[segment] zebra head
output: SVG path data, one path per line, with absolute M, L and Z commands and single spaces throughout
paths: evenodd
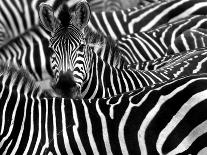
M 61 90 L 69 90 L 60 92 L 62 96 L 75 98 L 80 97 L 81 88 L 84 80 L 86 76 L 89 63 L 85 61 L 87 59 L 86 48 L 87 48 L 84 34 L 84 30 L 88 23 L 90 16 L 90 8 L 88 3 L 84 0 L 82 0 L 69 8 L 66 4 L 62 5 L 58 12 L 57 18 L 52 8 L 52 7 L 46 4 L 40 4 L 39 14 L 40 20 L 43 25 L 45 29 L 51 32 L 50 46 L 52 49 L 52 56 L 50 57 L 51 65 L 55 78 L 53 84 L 54 88 Z M 68 95 L 72 93 L 72 96 Z M 65 88 L 68 86 L 70 88 Z

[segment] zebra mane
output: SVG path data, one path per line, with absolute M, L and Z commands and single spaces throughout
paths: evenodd
M 8 84 L 6 81 L 5 85 L 8 86 L 9 86 L 11 82 L 14 82 L 14 84 L 13 88 L 16 89 L 20 81 L 21 81 L 23 86 L 26 87 L 28 87 L 30 92 L 42 93 L 40 88 L 31 77 L 27 71 L 23 69 L 22 68 L 18 69 L 13 65 L 8 63 L 1 62 L 0 65 L 0 81 L 1 79 L 1 82 L 6 75 L 8 80 L 9 80 Z M 15 79 L 12 79 L 12 77 L 15 77 Z M 13 80 L 15 81 L 12 81 Z

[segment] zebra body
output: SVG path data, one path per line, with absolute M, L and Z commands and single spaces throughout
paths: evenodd
M 113 12 L 102 12 L 98 13 L 92 12 L 91 17 L 89 24 L 90 27 L 95 30 L 99 30 L 106 35 L 110 35 L 114 39 L 119 39 L 123 35 L 140 32 L 141 31 L 147 31 L 155 27 L 165 23 L 175 21 L 187 17 L 191 15 L 207 15 L 206 9 L 207 11 L 207 4 L 206 0 L 167 0 L 156 3 L 153 3 L 152 5 L 144 7 L 145 8 L 135 7 L 131 8 L 117 11 Z
M 175 80 L 168 83 L 146 87 L 106 99 L 80 100 L 75 100 L 64 98 L 41 98 L 37 96 L 33 88 L 29 87 L 22 92 L 22 95 L 19 90 L 23 87 L 22 81 L 15 87 L 8 77 L 1 74 L 0 87 L 0 153 L 5 155 L 14 154 L 66 154 L 70 155 L 85 154 L 125 154 L 150 154 L 192 154 L 205 153 L 207 150 L 206 137 L 207 139 L 207 87 L 207 74 L 197 74 L 191 76 Z M 6 80 L 7 86 L 4 85 Z M 30 86 L 28 83 L 24 85 Z
M 167 23 L 159 26 L 151 30 L 145 32 L 141 32 L 128 35 L 121 37 L 118 41 L 118 46 L 119 48 L 122 52 L 123 56 L 129 64 L 146 61 L 151 60 L 158 58 L 159 58 L 168 54 L 167 50 L 172 47 L 172 49 L 177 51 L 175 51 L 170 53 L 178 53 L 184 51 L 182 47 L 180 50 L 178 45 L 178 48 L 174 48 L 176 40 L 181 34 L 188 30 L 192 29 L 205 28 L 207 25 L 207 16 L 199 15 L 195 15 L 197 16 L 193 16 L 182 19 L 171 23 Z M 190 50 L 191 48 L 187 49 L 185 50 Z M 199 45 L 196 47 L 199 48 Z M 196 48 L 192 48 L 192 50 L 194 49 Z M 204 47 L 203 44 L 202 47 Z

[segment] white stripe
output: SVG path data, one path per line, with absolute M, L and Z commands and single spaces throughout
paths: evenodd
M 195 12 L 196 11 L 206 6 L 207 4 L 206 2 L 200 2 L 202 3 L 198 3 L 193 6 L 189 8 L 188 9 L 177 16 L 169 20 L 171 21 L 168 22 L 173 22 L 179 19 L 189 16 Z
M 125 35 L 126 33 L 124 29 L 123 28 L 124 25 L 121 24 L 119 18 L 118 16 L 117 18 L 117 15 L 115 11 L 113 13 L 112 11 L 113 18 L 117 26 L 117 27 L 122 35 Z M 116 39 L 118 38 L 113 38 Z
M 13 140 L 11 138 L 11 140 L 7 146 L 4 152 L 3 151 L 3 155 L 8 155 L 8 153 L 7 152 L 10 147 L 11 144 Z
M 207 90 L 205 90 L 194 95 L 185 103 L 183 105 L 179 110 L 173 117 L 167 125 L 161 132 L 159 135 L 156 145 L 156 147 L 159 153 L 162 154 L 162 148 L 161 148 L 169 135 L 182 120 L 192 108 L 201 102 L 206 99 L 207 94 Z M 207 121 L 204 121 L 203 123 L 192 131 L 191 132 L 176 148 L 169 153 L 167 154 L 171 155 L 181 153 L 190 146 L 195 139 L 204 133 L 206 133 L 207 132 L 205 129 L 207 126 Z M 198 131 L 197 133 L 194 131 Z M 203 128 L 203 129 L 201 128 L 202 126 Z M 190 82 L 189 83 L 190 85 Z M 200 130 L 201 129 L 203 130 Z
M 73 131 L 74 137 L 76 141 L 77 147 L 78 145 L 78 150 L 79 150 L 81 155 L 86 155 L 86 153 L 82 143 L 78 132 L 79 124 L 77 112 L 74 101 L 71 99 L 70 102 L 71 100 L 72 110 L 74 122 L 75 124 L 73 126 Z
M 12 81 L 9 86 L 9 92 L 7 96 L 6 101 L 5 100 L 3 111 L 2 122 L 1 135 L 2 135 L 4 131 L 3 127 L 4 128 L 6 120 L 5 119 L 6 110 L 7 106 L 9 103 L 11 97 L 14 84 L 14 79 L 16 78 L 16 74 L 14 74 L 13 76 L 12 74 L 12 78 L 11 82 Z M 16 112 L 19 102 L 19 96 L 17 96 L 17 100 L 14 108 L 13 111 L 11 120 L 7 134 L 2 139 L 0 143 L 0 148 L 2 148 L 2 145 L 3 147 L 5 141 L 7 141 L 7 140 L 11 134 L 11 133 L 13 129 L 15 117 Z
M 132 48 L 129 48 L 133 56 L 134 54 L 132 53 L 136 52 L 136 53 L 141 60 L 141 61 L 145 61 L 146 60 L 142 55 L 141 53 L 140 55 L 139 49 L 137 49 L 136 45 L 134 43 L 131 39 L 132 38 L 127 38 L 129 37 L 125 38 L 122 38 L 122 40 L 127 40 L 132 47 L 133 48 L 133 52 L 131 49 Z M 138 37 L 134 37 L 135 40 L 141 45 L 143 49 L 147 51 L 149 49 L 146 49 L 145 45 L 140 41 Z M 126 46 L 126 43 L 123 45 Z M 137 60 L 137 58 L 134 59 Z
M 104 80 L 105 68 L 106 66 L 104 62 L 103 65 L 101 72 L 101 85 L 104 87 L 102 88 L 106 88 L 104 84 Z M 105 89 L 103 89 L 102 97 L 103 99 L 106 95 Z
M 14 14 L 16 21 L 17 21 L 20 32 L 21 33 L 25 32 L 23 24 L 23 20 L 21 19 L 23 19 L 20 15 L 18 11 L 11 2 L 12 1 L 7 1 L 8 4 L 10 8 Z
M 92 128 L 90 117 L 88 110 L 88 108 L 84 101 L 85 100 L 82 100 L 82 104 L 84 108 L 84 112 L 86 120 L 87 126 L 87 134 L 89 138 L 89 142 L 92 149 L 94 155 L 99 155 L 99 154 L 96 144 L 95 140 L 94 140 Z
M 152 53 L 150 52 L 152 52 L 158 57 L 160 57 L 160 54 L 155 50 L 157 49 L 153 49 L 155 48 L 143 38 L 136 34 L 136 38 L 137 37 L 144 43 L 146 43 L 144 44 L 148 46 L 147 47 L 151 50 L 153 51 L 149 51 L 144 45 L 144 49 L 146 50 L 144 50 L 148 56 L 150 60 L 151 60 L 155 59 L 152 57 Z M 148 38 L 152 41 L 153 41 L 154 44 L 158 47 L 160 45 L 158 44 L 156 42 L 155 43 L 152 38 L 151 40 L 149 36 L 146 38 Z M 146 33 L 145 36 L 147 36 Z
M 26 155 L 27 155 L 31 145 L 33 139 L 34 133 L 34 103 L 33 92 L 31 95 L 31 100 L 32 98 L 31 102 L 32 100 L 31 106 L 31 110 L 30 108 L 31 113 L 30 118 L 30 124 L 28 124 L 30 127 L 29 139 L 28 140 L 27 145 L 23 154 Z
M 97 73 L 97 74 L 94 74 L 94 71 L 93 71 L 93 74 L 90 77 L 91 79 L 95 78 L 93 76 L 95 76 L 96 77 L 96 84 L 95 85 L 96 86 L 95 89 L 94 89 L 93 94 L 91 95 L 91 97 L 90 97 L 91 99 L 95 98 L 97 94 L 99 87 L 98 83 L 99 83 L 99 78 L 98 77 L 99 75 L 98 75 L 99 73 L 97 71 L 95 71 L 95 73 Z M 98 63 L 96 62 L 95 66 L 96 65 L 96 70 L 99 66 L 98 66 Z M 94 67 L 91 68 L 92 70 L 94 70 Z M 96 55 L 96 59 L 98 59 L 97 55 Z M 94 85 L 94 83 L 92 79 L 93 84 L 92 85 Z M 91 89 L 90 90 L 91 91 Z M 90 86 L 91 86 L 91 85 Z
M 165 102 L 171 98 L 175 95 L 180 91 L 181 91 L 187 87 L 188 85 L 197 80 L 197 79 L 193 80 L 192 80 L 186 83 L 172 91 L 170 94 L 161 96 L 160 97 L 156 104 L 148 113 L 142 123 L 138 132 L 138 139 L 141 152 L 142 155 L 147 155 L 147 150 L 145 140 L 145 133 L 148 127 L 151 122 L 155 117 L 159 111 L 162 105 L 166 103 Z M 173 83 L 168 83 L 168 85 L 171 84 Z
M 119 105 L 121 102 L 124 95 L 122 94 L 120 94 L 120 96 L 118 100 L 115 104 L 110 104 L 110 100 L 106 102 L 108 102 L 108 105 L 110 105 L 109 112 L 109 117 L 110 115 L 111 119 L 114 119 L 114 110 L 115 106 Z
M 95 12 L 91 12 L 93 13 L 91 14 L 94 18 L 94 19 L 96 22 L 98 26 L 98 27 L 103 34 L 106 35 L 107 35 L 100 23 L 98 18 L 97 17 Z
M 18 10 L 21 12 L 23 12 L 23 9 L 21 4 L 19 0 L 15 0 L 14 2 L 17 6 Z
M 113 70 L 111 66 L 109 66 L 110 68 L 110 73 L 107 75 L 110 76 L 110 83 L 112 90 L 113 93 L 111 94 L 117 94 L 116 87 L 115 89 L 114 84 L 113 71 L 112 73 Z M 115 77 L 115 81 L 117 78 L 119 77 Z
M 148 9 L 150 10 L 146 11 L 142 14 L 136 18 L 133 18 L 128 24 L 129 33 L 133 33 L 134 31 L 134 25 L 135 23 L 139 23 L 139 22 L 150 14 L 161 6 L 161 5 L 156 5 L 158 6 L 151 8 L 153 9 Z M 161 4 L 163 5 L 164 4 L 166 3 Z M 131 15 L 130 13 L 129 15 Z
M 166 34 L 170 28 L 171 28 L 172 24 L 169 24 L 165 29 L 164 27 L 164 31 L 163 31 L 161 36 L 160 39 L 160 40 L 162 44 L 165 48 L 165 49 L 169 49 L 168 48 L 169 45 L 166 45 L 165 38 L 168 37 L 166 38 L 170 37 L 166 35 Z
M 37 154 L 37 150 L 39 146 L 42 135 L 42 130 L 41 132 L 42 126 L 42 121 L 41 110 L 42 112 L 41 107 L 41 103 L 39 99 L 40 98 L 37 98 L 38 102 L 39 103 L 35 103 L 38 104 L 38 112 L 39 116 L 38 119 L 39 117 L 38 122 L 38 126 L 37 124 L 38 128 L 38 134 L 34 148 L 33 153 L 31 154 L 36 155 Z
M 45 150 L 49 147 L 49 140 L 48 136 L 49 138 L 48 131 L 48 103 L 49 105 L 48 100 L 47 98 L 44 98 L 45 104 L 45 124 L 44 128 L 45 132 L 45 142 L 43 146 L 42 147 L 42 151 L 41 149 L 40 155 L 43 155 Z M 25 152 L 25 155 L 29 153 L 27 153 Z M 43 104 L 42 102 L 41 104 Z
M 184 46 L 185 46 L 185 50 L 188 51 L 186 50 L 190 50 L 190 47 L 189 47 L 186 39 L 188 38 L 185 38 L 183 32 L 180 36 L 180 37 L 182 41 Z
M 68 126 L 66 126 L 67 122 L 66 121 L 66 117 L 70 117 L 68 116 L 66 116 L 65 111 L 65 103 L 63 98 L 62 97 L 61 106 L 62 121 L 62 126 L 63 132 L 62 130 L 63 136 L 63 137 L 65 148 L 67 152 L 68 155 L 73 155 L 73 153 L 71 149 L 69 140 L 68 136 L 69 137 L 67 133 L 67 130 Z
M 11 24 L 11 28 L 12 34 L 11 36 L 16 36 L 20 33 L 18 33 L 16 28 L 15 25 L 14 21 L 11 14 L 10 13 L 7 9 L 7 7 L 1 7 L 3 13 L 4 12 L 6 16 L 7 14 L 7 18 L 8 20 L 10 26 Z M 6 4 L 8 1 L 5 1 Z
M 37 72 L 34 65 L 35 64 L 34 59 L 35 59 L 34 56 L 34 52 L 38 52 L 36 51 L 34 51 L 34 41 L 32 37 L 32 36 L 29 35 L 29 36 L 24 39 L 28 41 L 27 42 L 29 45 L 30 46 L 26 49 L 31 49 L 26 51 L 26 55 L 29 55 L 29 65 L 30 65 L 33 72 L 35 76 L 36 79 L 37 77 L 37 80 L 41 80 L 38 74 L 37 73 Z
M 99 100 L 97 100 L 95 104 L 96 104 L 96 109 L 100 117 L 102 126 L 102 137 L 104 141 L 105 146 L 107 155 L 112 155 L 112 152 L 109 139 L 108 130 L 106 119 L 99 106 Z
M 204 60 L 199 61 L 196 67 L 197 68 L 193 70 L 193 74 L 196 73 L 197 73 L 203 68 L 206 68 L 202 65 L 206 64 L 204 63 L 207 62 L 207 57 L 203 59 Z M 202 67 L 202 66 L 203 66 L 204 67 Z
M 18 137 L 13 150 L 11 153 L 12 154 L 16 154 L 16 152 L 19 146 L 22 139 L 22 135 L 25 127 L 24 124 L 25 126 L 25 121 L 27 114 L 26 115 L 28 102 L 28 97 L 26 93 L 24 93 L 25 98 L 24 107 L 24 111 L 23 118 L 21 123 L 21 127 L 19 132 Z M 17 99 L 17 103 L 19 103 L 20 97 L 20 90 L 22 86 L 22 81 L 23 83 L 22 78 L 17 88 L 17 93 L 18 97 Z M 28 88 L 28 84 L 26 88 L 25 87 L 25 92 L 27 91 L 28 93 L 29 86 Z M 18 114 L 19 113 L 15 114 L 18 115 Z M 17 104 L 16 105 L 17 107 Z M 13 113 L 14 115 L 14 112 Z
M 57 141 L 59 134 L 58 136 L 59 132 L 58 134 L 57 129 L 56 121 L 57 123 L 56 116 L 56 111 L 55 107 L 56 101 L 55 103 L 55 98 L 53 98 L 52 108 L 53 122 L 53 136 L 54 146 L 55 152 L 59 155 L 61 155 L 60 151 L 58 147 L 58 139 Z
M 24 12 L 25 10 L 24 14 L 25 18 L 25 21 L 28 21 L 26 22 L 27 26 L 26 29 L 28 29 L 32 27 L 31 20 L 32 19 L 30 13 L 28 6 L 29 4 L 28 5 L 28 0 L 23 0 Z
M 42 41 L 41 38 L 39 38 L 36 34 L 32 32 L 32 35 L 38 43 L 39 47 L 38 45 L 39 49 L 39 52 L 41 64 L 42 74 L 42 78 L 45 79 L 51 78 L 50 75 L 47 70 L 46 65 L 46 59 L 47 61 L 45 54 L 45 52 L 43 46 L 44 46 Z
M 9 88 L 9 93 L 8 93 L 6 101 L 5 101 L 2 113 L 2 121 L 1 130 L 0 134 L 2 135 L 4 131 L 5 122 L 6 122 L 5 118 L 7 106 L 8 103 L 11 95 L 12 88 L 14 84 L 14 81 L 11 81 L 9 86 L 10 90 Z M 1 84 L 5 85 L 5 82 L 6 80 L 7 82 L 8 75 L 4 75 L 2 82 L 3 80 L 4 82 L 4 83 Z M 1 146 L 2 141 L 0 144 L 0 149 L 3 144 Z
M 103 20 L 107 28 L 108 32 L 112 38 L 116 39 L 117 38 L 116 35 L 111 27 L 111 26 L 107 19 L 106 14 L 105 12 L 101 12 L 101 14 L 103 18 Z
M 178 1 L 174 3 L 174 4 L 169 7 L 165 9 L 155 17 L 147 24 L 142 28 L 141 29 L 140 31 L 146 31 L 148 30 L 158 23 L 158 21 L 160 21 L 163 17 L 164 16 L 170 12 L 171 11 L 175 9 L 181 5 L 185 2 L 189 1 L 187 0 L 181 0 L 183 1 Z M 188 15 L 187 13 L 186 17 Z

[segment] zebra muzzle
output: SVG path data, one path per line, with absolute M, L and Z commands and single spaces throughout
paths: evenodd
M 79 99 L 83 98 L 82 97 L 81 93 L 81 89 L 76 83 L 74 79 L 73 75 L 71 71 L 69 71 L 65 73 L 60 73 L 59 79 L 56 83 L 56 81 L 51 81 L 51 85 L 57 95 L 58 96 L 66 98 Z

